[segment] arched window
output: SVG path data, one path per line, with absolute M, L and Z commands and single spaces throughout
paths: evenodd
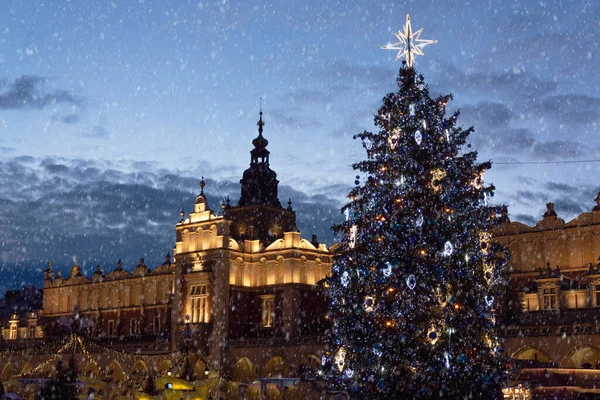
M 208 307 L 208 288 L 206 284 L 200 285 L 195 285 L 191 287 L 190 294 L 190 298 L 192 303 L 191 312 L 191 323 L 205 323 L 209 322 L 209 317 L 210 315 Z
M 584 368 L 589 369 L 596 368 L 600 366 L 600 350 L 595 347 L 589 346 L 581 346 L 571 351 L 570 353 L 566 358 L 564 365 L 565 368 Z

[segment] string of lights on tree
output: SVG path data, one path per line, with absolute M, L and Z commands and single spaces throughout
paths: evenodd
M 367 158 L 352 165 L 360 173 L 349 196 L 350 201 L 343 209 L 347 220 L 334 228 L 341 238 L 329 281 L 331 304 L 328 316 L 332 323 L 329 341 L 330 351 L 322 357 L 323 373 L 330 383 L 350 392 L 352 398 L 372 399 L 387 398 L 446 399 L 465 398 L 496 398 L 506 377 L 505 365 L 495 317 L 505 282 L 505 249 L 490 242 L 490 232 L 499 221 L 500 207 L 488 204 L 495 187 L 484 183 L 485 171 L 492 167 L 490 162 L 477 163 L 477 155 L 466 142 L 473 128 L 465 129 L 457 125 L 458 112 L 446 117 L 446 105 L 452 98 L 451 94 L 432 99 L 423 77 L 413 69 L 413 55 L 422 55 L 421 47 L 436 41 L 419 39 L 422 29 L 413 34 L 408 15 L 404 31 L 396 34 L 399 42 L 382 48 L 398 50 L 398 57 L 407 56 L 397 76 L 398 91 L 386 95 L 375 117 L 376 133 L 364 131 L 354 137 L 361 139 Z

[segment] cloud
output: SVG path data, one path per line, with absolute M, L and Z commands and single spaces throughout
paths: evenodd
M 586 211 L 590 211 L 590 209 L 585 209 L 580 205 L 582 204 L 579 199 L 575 200 L 570 196 L 563 196 L 554 200 L 555 209 L 560 218 L 562 214 L 570 217 L 576 215 L 578 215 Z
M 78 122 L 79 120 L 79 115 L 75 114 L 69 114 L 67 115 L 62 117 L 61 120 L 63 123 L 68 124 L 73 124 Z
M 589 149 L 589 146 L 583 143 L 572 141 L 550 140 L 552 141 L 538 142 L 535 143 L 532 149 L 532 155 L 541 160 L 557 160 L 576 159 L 587 154 Z
M 468 121 L 468 125 L 471 125 L 496 128 L 501 127 L 505 127 L 510 124 L 513 119 L 513 114 L 509 108 L 505 104 L 490 102 L 484 102 L 474 105 L 467 105 L 460 108 L 462 121 Z
M 552 182 L 552 181 L 544 184 L 544 188 L 551 191 L 556 192 L 561 192 L 570 194 L 579 192 L 581 188 L 580 187 L 559 182 Z
M 300 103 L 307 104 L 325 104 L 330 102 L 334 97 L 332 93 L 319 90 L 300 89 L 298 90 L 292 91 L 285 94 L 284 97 L 290 100 L 292 104 Z
M 364 126 L 361 127 L 357 124 L 348 124 L 331 131 L 330 133 L 333 137 L 337 138 L 341 137 L 345 140 L 352 139 L 354 135 L 364 132 L 366 130 Z
M 394 69 L 370 65 L 351 64 L 340 61 L 336 61 L 316 71 L 317 76 L 327 79 L 327 81 L 338 81 L 345 85 L 351 84 L 355 86 L 357 85 L 367 85 L 388 86 L 393 81 L 395 74 Z
M 493 151 L 494 155 L 501 154 L 507 154 L 514 155 L 515 153 L 520 154 L 531 151 L 536 142 L 530 130 L 526 129 L 518 129 L 509 128 L 492 130 L 480 129 L 476 128 L 471 140 L 478 149 Z
M 499 72 L 480 72 L 474 71 L 464 72 L 460 70 L 454 65 L 447 65 L 439 69 L 436 78 L 437 82 L 434 86 L 438 89 L 445 91 L 459 92 L 464 91 L 468 93 L 473 94 L 483 99 L 489 99 L 491 96 L 497 100 L 499 95 L 510 101 L 536 99 L 549 94 L 557 88 L 557 83 L 549 80 L 544 80 L 521 69 L 516 69 Z
M 109 133 L 104 127 L 99 125 L 91 126 L 89 130 L 84 136 L 104 139 L 109 137 Z
M 594 122 L 600 120 L 600 98 L 583 95 L 553 95 L 540 100 L 529 105 L 529 111 L 538 115 L 542 115 L 546 118 L 552 121 L 556 121 L 562 124 L 585 124 Z
M 322 123 L 315 119 L 304 116 L 299 116 L 291 115 L 286 112 L 282 110 L 276 110 L 278 111 L 273 111 L 269 114 L 275 124 L 278 124 L 285 128 L 298 129 L 314 129 L 322 127 Z
M 29 75 L 23 75 L 12 82 L 6 91 L 0 93 L 0 109 L 15 109 L 34 108 L 41 109 L 52 104 L 57 104 L 61 103 L 75 105 L 81 105 L 83 101 L 66 90 L 58 89 L 51 91 L 44 90 L 44 85 L 48 80 L 42 77 Z
M 12 147 L 0 146 L 0 153 L 5 153 L 5 154 L 14 152 L 16 149 Z
M 154 163 L 119 163 L 119 169 L 111 167 L 112 163 L 50 157 L 40 159 L 25 156 L 0 160 L 0 181 L 5 182 L 0 188 L 0 219 L 4 222 L 0 228 L 0 268 L 10 265 L 26 266 L 37 274 L 31 279 L 41 279 L 41 272 L 47 259 L 67 273 L 73 256 L 77 254 L 84 268 L 92 269 L 98 263 L 110 272 L 118 258 L 122 258 L 126 267 L 133 268 L 140 257 L 146 257 L 149 265 L 158 265 L 174 244 L 174 227 L 182 207 L 190 213 L 199 190 L 199 177 L 158 169 Z M 331 245 L 333 240 L 331 225 L 341 219 L 338 202 L 330 196 L 332 189 L 307 193 L 281 184 L 279 197 L 284 204 L 290 196 L 297 215 L 297 223 L 305 238 L 317 233 L 320 241 Z M 232 205 L 236 205 L 240 192 L 239 181 L 205 179 L 206 183 L 205 191 L 211 208 L 216 212 L 220 211 L 221 200 L 229 195 Z
M 580 158 L 590 156 L 590 149 L 589 145 L 575 140 L 540 140 L 541 133 L 534 134 L 531 130 L 524 128 L 515 128 L 487 129 L 484 127 L 478 131 L 477 127 L 472 137 L 472 141 L 475 147 L 483 154 L 492 153 L 494 160 L 499 160 L 499 155 L 508 155 L 512 157 L 511 161 L 518 161 L 519 159 L 547 161 L 560 160 L 571 160 Z
M 524 214 L 516 214 L 515 216 L 511 215 L 509 216 L 512 222 L 520 222 L 532 227 L 536 225 L 537 223 L 537 219 L 530 215 Z

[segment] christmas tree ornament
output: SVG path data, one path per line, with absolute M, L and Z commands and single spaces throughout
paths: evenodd
M 442 254 L 447 257 L 453 254 L 454 248 L 451 242 L 450 241 L 446 241 L 444 245 L 444 250 Z
M 414 135 L 414 138 L 417 145 L 421 145 L 422 141 L 422 135 L 420 131 L 421 130 L 417 130 Z
M 401 175 L 400 178 L 394 181 L 394 185 L 398 187 L 403 186 L 405 184 L 405 180 L 404 175 Z
M 376 344 L 373 349 L 373 353 L 377 358 L 381 357 L 383 353 L 381 349 L 379 344 Z
M 409 289 L 412 290 L 415 288 L 417 281 L 416 282 L 416 277 L 412 274 L 406 278 L 406 284 Z
M 343 370 L 345 363 L 346 354 L 346 350 L 342 347 L 336 352 L 334 360 L 335 360 L 335 364 L 338 370 L 341 371 Z
M 420 228 L 423 224 L 424 220 L 424 218 L 420 213 L 417 217 L 416 222 L 415 220 L 415 225 Z
M 446 171 L 439 168 L 436 168 L 431 171 L 431 176 L 430 187 L 436 192 L 438 192 L 441 188 L 441 182 L 446 176 Z
M 409 107 L 409 114 L 412 118 L 415 114 L 415 106 L 414 104 L 410 104 Z
M 432 327 L 427 334 L 427 337 L 430 343 L 433 345 L 438 341 L 439 337 L 437 332 L 434 327 Z
M 400 138 L 401 133 L 399 129 L 397 128 L 393 130 L 391 135 L 388 138 L 388 145 L 389 145 L 391 149 L 395 149 L 397 145 Z
M 374 311 L 375 302 L 374 298 L 370 296 L 366 296 L 364 302 L 364 308 L 366 312 L 370 313 Z
M 354 370 L 350 369 L 346 369 L 345 374 L 347 378 L 352 378 L 354 375 Z
M 347 271 L 344 271 L 341 276 L 340 281 L 342 285 L 342 286 L 347 287 L 350 281 L 350 279 L 349 275 Z
M 350 230 L 349 247 L 352 248 L 354 248 L 356 244 L 356 240 L 357 230 L 358 229 L 356 225 L 352 225 L 352 226 Z
M 388 262 L 384 268 L 383 271 L 383 275 L 387 278 L 389 278 L 391 276 L 392 270 L 392 265 Z

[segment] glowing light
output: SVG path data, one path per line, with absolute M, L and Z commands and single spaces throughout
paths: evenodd
M 491 233 L 489 232 L 483 232 L 483 231 L 479 233 L 479 239 L 481 246 L 481 250 L 484 255 L 487 255 L 489 252 L 489 242 L 491 239 Z
M 400 130 L 398 128 L 394 128 L 396 129 L 393 129 L 391 134 L 388 138 L 388 145 L 389 145 L 391 149 L 395 149 L 396 147 L 401 134 Z
M 341 277 L 340 280 L 341 284 L 345 287 L 347 287 L 349 283 L 350 280 L 348 272 L 344 271 L 346 272 L 343 272 Z
M 453 253 L 454 249 L 452 243 L 449 241 L 447 241 L 444 245 L 444 250 L 442 254 L 447 257 L 449 256 Z
M 373 350 L 374 355 L 378 356 L 376 357 L 381 357 L 382 355 L 382 350 L 377 347 L 376 346 Z
M 440 190 L 441 188 L 441 180 L 445 178 L 446 176 L 446 172 L 439 168 L 437 168 L 431 171 L 431 181 L 430 185 L 432 189 L 436 192 Z
M 338 350 L 338 351 L 335 356 L 335 364 L 339 371 L 342 371 L 345 364 L 346 351 L 343 347 Z
M 383 274 L 386 278 L 387 277 L 391 276 L 392 270 L 392 265 L 388 262 L 387 264 L 386 262 L 386 266 L 383 270 Z
M 421 227 L 422 226 L 424 221 L 424 217 L 420 214 L 419 214 L 416 220 L 416 225 L 417 227 Z
M 472 186 L 477 189 L 481 189 L 483 187 L 485 175 L 485 170 L 484 170 L 480 172 L 480 174 L 475 177 L 471 183 L 471 187 Z
M 438 341 L 439 337 L 438 333 L 436 332 L 434 327 L 433 326 L 429 332 L 428 332 L 427 336 L 432 345 L 436 343 Z
M 414 135 L 415 142 L 419 145 L 422 143 L 422 135 L 420 131 L 421 130 L 417 130 Z
M 357 229 L 358 229 L 356 225 L 352 225 L 351 229 L 350 230 L 349 247 L 352 248 L 354 248 L 356 244 L 356 239 Z
M 406 278 L 406 282 L 407 286 L 410 290 L 413 290 L 415 287 L 417 282 L 415 276 L 411 274 Z
M 373 297 L 369 296 L 366 296 L 364 302 L 364 307 L 366 312 L 373 312 L 374 310 L 375 301 Z
M 351 369 L 347 369 L 345 372 L 346 377 L 348 378 L 352 378 L 354 374 L 354 371 Z
M 382 47 L 382 49 L 389 50 L 399 50 L 395 60 L 397 60 L 406 55 L 406 60 L 408 67 L 412 67 L 413 63 L 414 55 L 424 55 L 422 48 L 427 45 L 437 43 L 437 40 L 426 40 L 420 39 L 420 35 L 423 31 L 423 27 L 413 34 L 409 15 L 407 13 L 406 22 L 404 26 L 404 32 L 398 31 L 395 35 L 399 42 L 392 44 L 388 44 Z

